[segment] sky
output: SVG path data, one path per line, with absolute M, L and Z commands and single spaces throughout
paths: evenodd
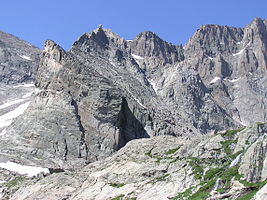
M 102 24 L 105 28 L 109 28 L 121 36 L 126 39 L 133 39 L 141 32 L 149 30 L 154 32 L 163 39 L 174 44 L 185 44 L 198 28 L 205 24 L 214 24 L 244 27 L 257 17 L 267 19 L 267 0 L 92 0 L 2 0 L 0 6 L 1 6 L 0 19 L 0 30 L 17 36 L 43 49 L 44 40 L 51 39 L 68 51 L 71 46 L 83 33 L 92 31 Z

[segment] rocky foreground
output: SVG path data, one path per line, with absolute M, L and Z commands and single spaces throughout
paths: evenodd
M 1 37 L 6 38 L 0 45 L 0 53 L 5 52 L 5 56 L 0 57 L 2 70 L 0 76 L 2 82 L 0 104 L 0 196 L 4 199 L 114 199 L 252 199 L 266 199 L 267 161 L 266 157 L 267 117 L 267 21 L 257 18 L 245 28 L 211 25 L 202 26 L 184 46 L 171 44 L 158 37 L 155 33 L 147 31 L 139 34 L 133 41 L 127 41 L 110 30 L 101 26 L 92 32 L 83 34 L 72 46 L 68 52 L 51 40 L 46 41 L 40 59 L 35 57 L 39 50 L 13 36 L 3 33 Z M 27 71 L 17 66 L 27 66 Z M 24 85 L 33 81 L 35 85 Z M 22 62 L 26 65 L 16 65 Z
M 208 135 L 191 138 L 167 136 L 159 136 L 147 139 L 139 139 L 131 141 L 124 147 L 112 156 L 102 161 L 98 161 L 78 170 L 66 170 L 65 172 L 55 173 L 44 178 L 35 179 L 28 179 L 23 176 L 17 176 L 5 184 L 5 189 L 6 195 L 10 194 L 11 199 L 31 200 L 42 199 L 68 199 L 83 200 L 108 199 L 112 200 L 127 199 L 141 199 L 139 200 L 156 199 L 249 199 L 265 200 L 267 191 L 266 185 L 267 167 L 266 145 L 267 143 L 267 124 L 258 123 L 251 127 L 243 129 L 227 131 L 213 135 Z

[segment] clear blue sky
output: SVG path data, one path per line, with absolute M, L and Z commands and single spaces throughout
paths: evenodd
M 148 30 L 155 32 L 162 38 L 175 44 L 182 44 L 186 43 L 196 30 L 203 24 L 216 24 L 243 27 L 250 23 L 256 17 L 267 19 L 267 0 L 2 0 L 0 6 L 1 6 L 0 19 L 0 30 L 10 33 L 28 41 L 37 46 L 42 47 L 46 39 L 52 39 L 64 48 L 69 49 L 74 41 L 85 32 L 89 32 L 101 24 L 117 33 L 126 39 L 132 39 L 139 33 L 143 31 Z

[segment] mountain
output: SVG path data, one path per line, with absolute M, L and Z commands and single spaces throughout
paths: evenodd
M 29 43 L 18 38 L 10 34 L 5 33 L 0 31 L 0 83 L 10 84 L 14 84 L 28 82 L 33 82 L 37 70 L 37 66 L 39 62 L 39 56 L 41 52 L 40 48 L 35 47 Z
M 133 41 L 127 41 L 110 30 L 101 26 L 92 32 L 83 34 L 72 46 L 68 52 L 51 40 L 47 40 L 41 55 L 36 75 L 32 74 L 37 89 L 30 98 L 30 102 L 25 112 L 14 120 L 12 124 L 4 129 L 0 135 L 0 168 L 7 169 L 18 164 L 25 166 L 34 166 L 44 174 L 52 174 L 36 182 L 16 174 L 13 178 L 3 169 L 3 179 L 19 183 L 14 187 L 8 187 L 5 196 L 15 199 L 41 199 L 50 194 L 52 199 L 125 199 L 129 198 L 146 199 L 173 199 L 208 198 L 213 199 L 227 197 L 234 199 L 257 192 L 265 184 L 266 160 L 266 116 L 267 93 L 266 70 L 267 20 L 256 18 L 252 23 L 243 28 L 214 25 L 203 25 L 184 46 L 177 46 L 165 41 L 152 32 L 148 31 L 142 32 Z M 21 184 L 25 185 L 16 193 L 11 192 Z
M 29 104 L 31 94 L 34 92 L 35 88 L 33 83 L 35 78 L 39 61 L 41 50 L 27 42 L 16 37 L 10 34 L 6 33 L 0 31 L 0 98 L 0 135 L 5 134 L 5 128 L 9 126 L 16 117 L 22 114 Z

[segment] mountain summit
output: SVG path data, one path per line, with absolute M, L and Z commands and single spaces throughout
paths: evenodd
M 0 137 L 0 162 L 12 161 L 27 166 L 36 166 L 49 168 L 51 173 L 66 171 L 67 173 L 53 174 L 30 186 L 14 194 L 13 199 L 42 199 L 42 193 L 56 196 L 55 187 L 59 188 L 61 198 L 67 193 L 69 199 L 148 199 L 153 199 L 154 195 L 159 199 L 184 199 L 201 191 L 206 198 L 215 199 L 221 197 L 217 190 L 222 189 L 224 194 L 235 199 L 245 195 L 252 189 L 248 186 L 250 182 L 263 184 L 266 179 L 265 175 L 267 158 L 265 154 L 267 110 L 267 78 L 266 74 L 267 60 L 267 21 L 257 18 L 245 28 L 211 25 L 201 26 L 185 46 L 174 45 L 165 41 L 150 31 L 142 32 L 133 41 L 127 41 L 112 31 L 101 26 L 92 32 L 83 34 L 67 52 L 52 40 L 47 40 L 41 55 L 35 79 L 35 85 L 38 89 L 31 98 L 31 102 L 26 111 L 11 124 Z M 46 181 L 54 185 L 45 189 L 36 189 Z M 237 194 L 233 193 L 234 188 L 233 184 L 237 184 Z M 20 53 L 23 60 L 27 53 Z M 251 152 L 255 152 L 255 158 L 251 158 Z M 254 165 L 261 166 L 257 172 Z M 25 198 L 19 197 L 22 192 Z M 148 160 L 149 164 L 141 163 Z M 80 171 L 82 175 L 76 176 Z M 253 170 L 248 167 L 253 165 Z

